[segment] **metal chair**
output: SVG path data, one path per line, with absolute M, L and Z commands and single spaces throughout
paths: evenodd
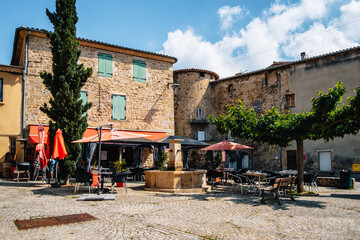
M 74 192 L 75 194 L 80 188 L 81 183 L 88 185 L 89 189 L 89 193 L 90 193 L 92 182 L 92 174 L 85 171 L 86 170 L 80 171 L 82 170 L 77 170 L 75 173 L 75 178 L 76 182 Z
M 17 168 L 14 172 L 14 174 L 17 174 L 17 177 L 12 180 L 16 181 L 17 179 L 18 183 L 20 179 L 23 180 L 30 180 L 30 163 L 28 162 L 17 162 Z M 20 174 L 27 174 L 27 177 L 20 178 Z
M 303 179 L 304 185 L 308 187 L 309 191 L 319 192 L 319 191 L 316 180 L 317 180 L 317 173 L 313 172 L 315 173 L 304 174 L 303 177 Z

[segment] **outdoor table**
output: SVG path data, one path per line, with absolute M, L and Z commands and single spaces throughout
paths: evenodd
M 247 176 L 251 176 L 255 178 L 259 178 L 258 179 L 257 185 L 255 181 L 250 179 L 251 178 L 247 178 L 249 179 L 249 184 L 250 186 L 248 187 L 255 189 L 255 190 L 259 190 L 261 186 L 261 180 L 267 177 L 268 175 L 267 173 L 253 172 L 254 173 L 250 172 L 245 172 L 247 173 L 242 173 L 242 175 Z

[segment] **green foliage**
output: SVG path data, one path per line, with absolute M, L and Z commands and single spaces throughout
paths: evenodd
M 121 172 L 128 171 L 128 168 L 126 166 L 126 160 L 124 159 L 120 159 L 122 160 L 119 160 L 115 162 L 114 163 L 115 169 L 116 167 L 116 172 Z
M 251 139 L 260 142 L 266 142 L 270 144 L 285 147 L 293 140 L 301 140 L 308 139 L 315 140 L 323 138 L 326 141 L 349 134 L 356 134 L 360 128 L 360 91 L 359 86 L 356 90 L 356 95 L 347 99 L 347 105 L 342 104 L 342 98 L 346 91 L 341 82 L 338 82 L 334 88 L 330 89 L 328 93 L 318 92 L 319 97 L 311 100 L 312 104 L 312 108 L 310 112 L 305 111 L 299 114 L 287 112 L 286 114 L 279 114 L 278 109 L 272 108 L 266 113 L 257 117 L 253 109 L 246 108 L 240 100 L 237 106 L 227 106 L 228 112 L 226 116 L 221 115 L 217 117 L 210 116 L 209 122 L 216 125 L 218 132 L 225 134 L 231 133 L 231 135 L 240 139 Z
M 215 168 L 220 168 L 221 166 L 222 161 L 223 159 L 222 160 L 221 152 L 217 152 L 215 159 Z
M 82 138 L 83 134 L 87 127 L 87 117 L 82 115 L 91 107 L 91 103 L 82 104 L 80 97 L 80 91 L 92 73 L 92 68 L 84 68 L 83 64 L 78 64 L 78 60 L 81 52 L 78 48 L 78 43 L 76 40 L 76 24 L 78 20 L 75 4 L 76 0 L 56 0 L 56 12 L 51 13 L 47 8 L 46 13 L 54 27 L 54 32 L 46 32 L 50 40 L 53 59 L 52 70 L 53 73 L 41 72 L 40 74 L 44 84 L 51 94 L 49 105 L 46 103 L 40 108 L 50 119 L 49 124 L 51 141 L 53 141 L 57 127 L 62 130 L 65 143 L 68 153 L 61 168 L 62 174 L 71 175 L 75 171 L 76 163 L 81 151 L 81 144 L 71 144 L 72 141 Z
M 265 142 L 271 145 L 277 145 L 281 147 L 286 147 L 291 141 L 296 140 L 298 148 L 298 156 L 302 156 L 303 140 L 308 139 L 313 140 L 322 139 L 328 141 L 338 137 L 343 137 L 347 134 L 357 134 L 360 128 L 360 86 L 355 91 L 356 95 L 348 98 L 346 104 L 342 104 L 342 97 L 347 92 L 340 81 L 334 88 L 330 89 L 327 93 L 319 92 L 318 97 L 311 100 L 312 106 L 311 111 L 305 111 L 301 113 L 292 113 L 280 114 L 275 108 L 271 109 L 265 114 L 258 116 L 257 117 L 253 109 L 247 109 L 240 100 L 237 106 L 227 106 L 228 112 L 226 116 L 222 115 L 216 118 L 212 116 L 209 119 L 210 123 L 215 124 L 219 132 L 225 134 L 230 134 L 241 139 L 251 139 L 260 142 Z M 298 161 L 298 191 L 302 192 L 302 181 L 303 161 Z
M 162 171 L 163 171 L 167 170 L 167 166 L 166 163 L 168 160 L 168 154 L 164 152 L 160 157 L 158 161 L 157 160 L 156 168 Z

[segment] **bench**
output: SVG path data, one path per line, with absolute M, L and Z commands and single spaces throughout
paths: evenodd
M 275 178 L 273 183 L 271 184 L 273 185 L 265 186 L 260 188 L 261 202 L 265 204 L 265 193 L 267 192 L 272 193 L 280 206 L 282 205 L 280 198 L 280 196 L 283 197 L 287 197 L 291 198 L 291 200 L 295 201 L 294 197 L 293 196 L 293 186 L 296 177 L 290 177 L 288 178 Z

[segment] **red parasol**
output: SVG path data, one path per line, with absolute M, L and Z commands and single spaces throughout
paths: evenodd
M 64 140 L 62 135 L 62 131 L 59 129 L 57 129 L 54 141 L 54 144 L 52 158 L 55 159 L 55 158 L 64 159 L 67 155 L 66 146 L 65 148 Z
M 228 150 L 247 150 L 254 149 L 252 147 L 237 143 L 226 140 L 223 141 L 212 145 L 211 145 L 201 149 L 199 150 L 223 150 L 221 151 Z
M 46 142 L 47 147 L 45 151 L 45 152 L 47 159 L 50 159 L 51 158 L 50 145 L 50 133 L 48 130 L 47 135 L 48 135 L 47 138 L 47 144 Z
M 35 150 L 36 150 L 37 153 L 38 151 L 39 157 L 40 166 L 43 170 L 47 165 L 48 159 L 47 159 L 45 151 L 44 138 L 44 129 L 42 125 L 39 125 L 38 128 L 38 136 L 39 142 L 36 146 Z

